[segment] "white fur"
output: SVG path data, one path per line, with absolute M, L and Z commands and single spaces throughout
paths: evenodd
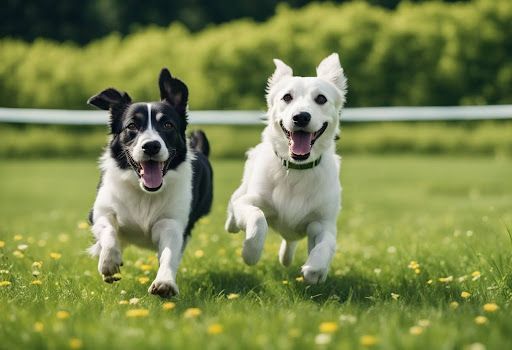
M 176 283 L 176 275 L 185 243 L 183 235 L 187 225 L 192 197 L 192 171 L 191 160 L 192 154 L 188 152 L 186 160 L 175 169 L 167 172 L 161 189 L 154 193 L 143 191 L 139 185 L 139 180 L 135 172 L 131 169 L 123 170 L 118 167 L 107 149 L 101 159 L 100 166 L 103 173 L 102 184 L 98 191 L 94 206 L 94 213 L 92 230 L 97 241 L 89 250 L 93 255 L 99 255 L 98 269 L 108 283 L 115 280 L 121 264 L 122 246 L 127 243 L 135 244 L 144 247 L 158 250 L 160 266 L 156 277 L 149 289 L 150 293 L 165 296 L 175 295 L 179 293 L 178 287 Z
M 151 159 L 158 161 L 163 162 L 169 158 L 169 152 L 163 140 L 159 134 L 154 129 L 152 125 L 151 110 L 151 103 L 147 103 L 148 113 L 148 124 L 146 128 L 142 134 L 138 137 L 137 142 L 134 147 L 132 156 L 134 160 L 139 163 L 146 160 Z M 159 152 L 157 155 L 150 157 L 144 153 L 142 146 L 148 141 L 158 141 L 161 147 Z
M 291 264 L 298 240 L 307 236 L 309 257 L 301 269 L 307 283 L 317 283 L 325 280 L 331 261 L 336 249 L 336 220 L 341 207 L 341 187 L 339 182 L 340 158 L 335 153 L 334 137 L 339 131 L 339 118 L 341 109 L 345 101 L 346 82 L 337 54 L 332 54 L 321 62 L 317 70 L 318 77 L 293 77 L 292 69 L 279 60 L 274 60 L 276 68 L 268 83 L 267 90 L 268 116 L 269 122 L 263 133 L 262 142 L 249 151 L 241 186 L 234 192 L 229 203 L 226 230 L 232 232 L 245 231 L 246 235 L 242 255 L 245 262 L 250 265 L 255 264 L 260 258 L 269 224 L 284 237 L 279 253 L 279 261 L 286 266 Z M 289 154 L 288 141 L 279 124 L 280 120 L 289 131 L 293 126 L 292 116 L 301 112 L 310 112 L 311 120 L 307 128 L 311 132 L 319 130 L 324 122 L 328 122 L 328 127 L 322 136 L 313 145 L 309 158 L 302 162 L 293 160 Z M 321 162 L 317 167 L 305 170 L 288 169 L 282 165 L 282 159 L 297 163 L 311 162 L 321 157 Z M 321 93 L 327 97 L 328 102 L 322 106 L 314 102 L 314 97 Z M 287 92 L 293 94 L 293 99 L 289 104 L 281 99 Z

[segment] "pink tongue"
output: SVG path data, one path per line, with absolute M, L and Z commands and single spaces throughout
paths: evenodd
M 161 185 L 163 181 L 162 174 L 162 163 L 154 161 L 146 161 L 141 163 L 143 170 L 142 180 L 145 187 L 152 189 L 157 188 Z
M 313 134 L 311 133 L 301 131 L 291 132 L 291 144 L 290 146 L 291 152 L 297 155 L 305 155 L 311 152 L 311 145 Z

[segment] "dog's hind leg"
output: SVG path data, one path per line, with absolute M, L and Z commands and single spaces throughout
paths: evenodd
M 294 256 L 298 241 L 287 241 L 283 239 L 281 243 L 280 249 L 279 252 L 279 260 L 282 265 L 286 267 L 290 266 L 293 261 Z
M 316 284 L 325 281 L 329 268 L 332 259 L 336 250 L 336 235 L 335 226 L 329 227 L 333 225 L 324 225 L 318 222 L 309 223 L 307 230 L 308 236 L 308 246 L 309 256 L 306 262 L 302 267 L 302 271 L 305 281 L 310 284 Z
M 117 275 L 120 271 L 120 267 L 122 264 L 122 258 L 121 247 L 117 237 L 117 232 L 114 226 L 106 216 L 102 216 L 97 219 L 93 225 L 92 230 L 97 238 L 98 242 L 93 246 L 96 254 L 99 250 L 99 255 L 98 270 L 103 277 L 104 281 L 108 283 L 111 283 L 120 279 Z
M 260 202 L 259 197 L 254 196 L 245 195 L 238 198 L 232 203 L 233 215 L 237 226 L 246 232 L 246 236 L 242 252 L 242 256 L 245 263 L 249 265 L 253 265 L 257 263 L 261 256 L 266 236 L 268 229 L 268 225 L 264 214 L 262 210 L 256 206 Z

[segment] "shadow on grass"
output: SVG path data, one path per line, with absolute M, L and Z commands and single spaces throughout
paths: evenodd
M 251 293 L 260 293 L 265 289 L 264 282 L 255 276 L 241 271 L 228 271 L 224 272 L 205 272 L 197 274 L 192 278 L 183 279 L 183 284 L 187 284 L 187 289 L 215 296 L 226 293 L 235 293 L 243 295 Z

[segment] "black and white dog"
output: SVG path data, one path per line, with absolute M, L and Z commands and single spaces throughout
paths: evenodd
M 119 279 L 118 275 L 122 261 L 122 244 L 127 243 L 158 249 L 160 265 L 155 279 L 149 288 L 150 293 L 166 297 L 178 294 L 176 275 L 183 251 L 195 222 L 210 211 L 212 200 L 212 188 L 213 172 L 208 160 L 209 148 L 208 140 L 202 131 L 193 132 L 188 143 L 186 137 L 188 88 L 181 80 L 172 77 L 169 71 L 163 68 L 159 77 L 161 102 L 133 103 L 127 93 L 110 88 L 90 98 L 87 103 L 110 112 L 110 122 L 111 134 L 110 141 L 100 161 L 101 177 L 94 206 L 90 214 L 91 228 L 97 242 L 88 250 L 92 255 L 99 256 L 98 270 L 106 282 L 111 283 Z

